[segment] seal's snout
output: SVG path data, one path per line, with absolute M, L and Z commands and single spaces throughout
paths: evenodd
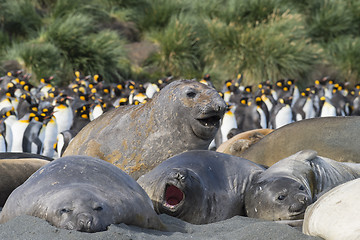
M 225 102 L 220 96 L 216 96 L 216 99 L 214 99 L 213 104 L 213 109 L 217 112 L 218 112 L 223 115 L 225 112 L 227 108 L 227 106 Z
M 306 208 L 310 203 L 310 199 L 307 195 L 300 193 L 301 194 L 297 194 L 294 196 L 297 201 L 291 205 L 290 204 L 289 211 L 292 212 L 304 212 Z
M 303 195 L 298 197 L 298 201 L 303 204 L 306 204 L 308 200 L 309 199 L 305 196 Z
M 93 216 L 87 213 L 82 213 L 78 215 L 77 220 L 77 229 L 78 231 L 89 232 L 93 232 L 94 230 L 93 228 L 92 230 L 93 223 L 94 221 Z

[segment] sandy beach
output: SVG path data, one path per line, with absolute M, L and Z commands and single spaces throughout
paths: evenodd
M 289 240 L 320 240 L 320 238 L 307 236 L 303 234 L 298 230 L 289 226 L 267 221 L 238 216 L 232 218 L 227 220 L 215 223 L 203 225 L 196 225 L 190 224 L 178 219 L 162 214 L 160 216 L 163 222 L 170 228 L 180 230 L 176 232 L 165 232 L 131 226 L 123 224 L 109 226 L 107 231 L 92 233 L 86 233 L 55 228 L 44 220 L 30 216 L 20 216 L 6 223 L 0 225 L 0 239 L 4 240 L 13 239 L 39 240 L 52 239 L 73 239 L 80 240 L 85 239 L 89 240 L 94 239 L 119 239 L 123 240 L 128 239 L 168 239 L 170 236 L 173 240 L 188 239 L 214 239 L 263 240 L 275 239 L 278 240 L 284 239 Z

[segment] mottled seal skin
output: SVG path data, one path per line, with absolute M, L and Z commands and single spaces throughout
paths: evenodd
M 324 157 L 318 156 L 316 151 L 310 150 L 303 150 L 278 162 L 254 178 L 245 196 L 245 202 L 246 212 L 249 217 L 258 218 L 269 220 L 290 220 L 303 219 L 306 208 L 315 201 L 321 195 L 333 188 L 343 183 L 360 177 L 360 164 L 352 163 L 342 163 Z
M 194 150 L 179 154 L 165 161 L 149 172 L 138 179 L 138 183 L 143 187 L 152 200 L 157 213 L 164 213 L 194 224 L 204 224 L 219 221 L 230 218 L 236 215 L 245 215 L 244 202 L 244 193 L 248 188 L 253 177 L 265 169 L 245 159 L 229 155 L 208 150 Z
M 325 117 L 308 119 L 292 123 L 278 129 L 269 134 L 243 152 L 240 156 L 255 162 L 266 166 L 270 166 L 280 160 L 305 149 L 312 149 L 318 152 L 318 155 L 342 162 L 355 162 L 360 163 L 360 149 L 358 143 L 358 139 L 360 135 L 360 116 L 349 116 L 347 117 Z
M 136 181 L 129 176 L 120 169 L 102 160 L 91 157 L 83 156 L 69 156 L 55 160 L 41 168 L 30 177 L 27 181 L 12 192 L 5 204 L 0 215 L 0 223 L 6 222 L 20 215 L 30 215 L 44 219 L 56 227 L 87 232 L 96 232 L 106 230 L 109 225 L 123 223 L 146 228 L 164 229 L 163 225 L 154 210 L 150 199 Z
M 338 186 L 324 194 L 314 203 L 307 208 L 305 214 L 303 225 L 303 233 L 313 236 L 317 236 L 329 240 L 340 240 L 338 239 L 355 240 L 360 239 L 360 214 L 359 216 L 360 208 L 359 202 L 360 190 L 360 179 L 356 179 Z
M 207 149 L 215 135 L 219 126 L 219 121 L 225 112 L 226 104 L 216 90 L 196 81 L 188 80 L 179 80 L 171 83 L 161 90 L 153 99 L 142 105 L 120 107 L 104 114 L 87 125 L 77 134 L 65 151 L 64 155 L 85 155 L 97 157 L 113 164 L 122 169 L 135 179 L 147 172 L 168 158 L 184 151 L 199 149 Z
M 21 158 L 19 159 L 0 159 L 0 207 L 3 207 L 5 203 L 7 198 L 8 198 L 12 191 L 22 184 L 35 172 L 40 168 L 50 162 L 42 159 L 32 158 Z
M 253 129 L 255 130 L 251 130 L 244 132 L 240 133 L 236 135 L 220 145 L 217 149 L 216 151 L 236 156 L 240 156 L 242 152 L 243 152 L 251 146 L 273 131 L 275 131 L 272 129 Z

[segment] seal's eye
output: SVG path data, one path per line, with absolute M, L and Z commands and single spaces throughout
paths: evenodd
M 279 195 L 277 199 L 279 200 L 283 200 L 287 197 L 284 195 Z
M 197 95 L 195 94 L 197 94 L 195 90 L 191 89 L 188 91 L 187 91 L 186 95 L 188 96 L 186 97 L 193 98 Z
M 62 209 L 60 210 L 60 214 L 68 213 L 72 211 L 69 209 L 63 208 L 65 209 Z
M 96 211 L 100 211 L 104 209 L 100 206 L 97 207 L 92 210 Z
M 299 190 L 302 190 L 300 191 L 305 190 L 304 186 L 302 184 L 299 188 Z

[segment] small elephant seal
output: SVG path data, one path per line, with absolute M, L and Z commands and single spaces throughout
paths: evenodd
M 280 160 L 305 149 L 312 149 L 318 152 L 319 155 L 341 162 L 355 162 L 360 163 L 360 148 L 358 143 L 358 139 L 360 135 L 360 116 L 348 116 L 346 117 L 326 117 L 307 119 L 292 123 L 275 130 L 253 145 L 243 152 L 240 156 L 249 160 L 266 166 L 270 166 Z
M 27 181 L 12 192 L 5 204 L 0 215 L 0 223 L 6 222 L 20 215 L 29 215 L 41 218 L 46 220 L 55 227 L 88 232 L 96 232 L 106 230 L 109 225 L 122 223 L 146 228 L 163 229 L 163 225 L 153 208 L 152 203 L 150 199 L 136 181 L 120 169 L 102 160 L 86 156 L 69 156 L 55 160 L 41 168 L 30 177 Z
M 341 163 L 324 157 L 318 156 L 316 151 L 310 150 L 303 150 L 278 162 L 259 175 L 255 176 L 245 196 L 245 204 L 247 216 L 255 218 L 259 218 L 267 220 L 290 220 L 303 219 L 306 208 L 311 204 L 322 194 L 338 185 L 360 177 L 360 164 L 352 163 Z
M 0 207 L 3 207 L 5 203 L 7 198 L 8 198 L 12 191 L 22 184 L 35 172 L 44 165 L 49 163 L 49 161 L 41 159 L 33 158 L 25 158 L 23 159 L 0 159 Z
M 360 214 L 359 216 L 360 208 L 359 202 L 360 190 L 360 179 L 356 179 L 343 184 L 334 188 L 323 195 L 314 203 L 307 208 L 305 214 L 303 225 L 303 233 L 313 236 L 317 236 L 329 240 L 337 240 L 341 239 L 352 240 L 356 240 L 360 239 Z
M 222 117 L 226 109 L 226 104 L 216 90 L 196 81 L 190 80 L 179 80 L 171 83 L 165 87 L 147 103 L 135 106 L 123 106 L 108 112 L 91 122 L 80 131 L 65 150 L 64 155 L 86 155 L 100 158 L 109 162 L 120 168 L 136 179 L 150 170 L 168 158 L 184 151 L 200 149 L 207 149 L 214 137 L 219 127 L 219 121 Z
M 255 130 L 251 130 L 244 132 L 240 133 L 236 135 L 220 145 L 216 151 L 219 152 L 226 153 L 231 155 L 238 156 L 252 145 L 254 144 L 273 131 L 273 129 L 253 129 Z
M 265 169 L 245 159 L 230 155 L 208 150 L 192 150 L 194 151 L 185 152 L 168 159 L 149 172 L 138 179 L 138 182 L 144 189 L 153 201 L 155 211 L 158 213 L 164 213 L 176 217 L 193 224 L 203 224 L 215 222 L 227 219 L 237 215 L 245 216 L 244 201 L 244 193 L 248 188 L 253 177 Z

